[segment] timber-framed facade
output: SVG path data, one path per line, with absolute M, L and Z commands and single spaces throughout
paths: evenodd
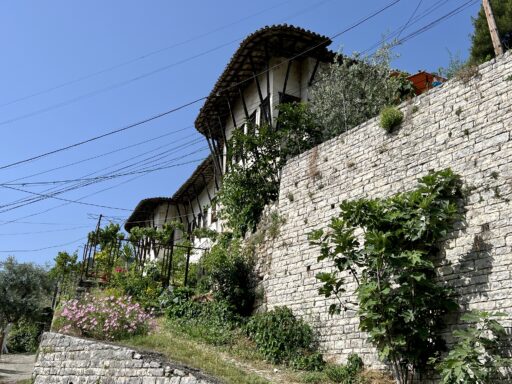
M 176 233 L 176 242 L 181 238 L 190 238 L 195 228 L 206 228 L 222 232 L 222 224 L 217 215 L 214 199 L 222 184 L 223 175 L 230 170 L 227 158 L 227 143 L 235 129 L 247 129 L 247 122 L 258 124 L 275 122 L 277 111 L 276 107 L 281 103 L 293 101 L 307 101 L 309 92 L 319 68 L 334 59 L 335 54 L 326 47 L 332 43 L 329 38 L 301 28 L 287 25 L 276 25 L 263 28 L 255 32 L 242 41 L 208 96 L 195 121 L 195 127 L 206 139 L 211 153 L 196 169 L 180 188 L 170 197 L 144 199 L 137 206 L 125 224 L 125 228 L 128 232 L 135 226 L 161 227 L 165 222 L 180 221 L 187 233 Z M 193 238 L 193 246 L 206 247 L 210 244 L 207 239 Z

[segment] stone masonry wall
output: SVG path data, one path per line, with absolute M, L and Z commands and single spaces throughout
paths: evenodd
M 164 357 L 155 353 L 139 352 L 125 347 L 53 333 L 45 333 L 41 343 L 33 374 L 34 384 L 158 384 L 219 384 L 219 381 L 210 378 L 193 369 L 166 361 Z
M 286 220 L 276 238 L 262 256 L 269 262 L 262 281 L 267 309 L 285 305 L 310 322 L 319 333 L 322 351 L 337 361 L 344 361 L 350 352 L 361 354 L 366 364 L 378 366 L 375 350 L 366 341 L 365 335 L 359 331 L 357 313 L 350 310 L 334 317 L 328 316 L 328 307 L 333 302 L 318 295 L 319 284 L 315 277 L 318 272 L 331 270 L 331 263 L 316 261 L 320 250 L 309 245 L 306 235 L 314 229 L 327 227 L 332 217 L 339 213 L 339 204 L 346 199 L 385 197 L 415 188 L 417 179 L 432 170 L 440 170 L 449 167 L 461 176 L 468 191 L 466 222 L 447 238 L 438 261 L 439 277 L 452 285 L 461 296 L 460 304 L 467 309 L 498 310 L 510 314 L 504 323 L 510 327 L 512 308 L 512 53 L 479 66 L 476 76 L 468 80 L 453 80 L 400 106 L 406 117 L 400 128 L 388 135 L 379 125 L 376 118 L 289 161 L 283 171 L 278 206 L 279 215 Z M 446 333 L 449 342 L 450 331 L 458 325 L 455 317 Z M 350 282 L 347 287 L 352 293 L 356 283 Z

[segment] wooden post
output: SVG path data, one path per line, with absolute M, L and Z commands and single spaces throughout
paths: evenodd
M 188 283 L 188 277 L 190 261 L 191 247 L 190 245 L 188 248 L 187 246 L 187 253 L 185 270 L 184 283 L 184 287 L 187 287 Z M 189 235 L 189 242 L 191 238 L 189 233 Z
M 486 16 L 493 45 L 496 56 L 503 54 L 503 49 L 499 35 L 499 34 L 493 13 L 489 0 L 482 0 L 483 7 L 485 12 Z

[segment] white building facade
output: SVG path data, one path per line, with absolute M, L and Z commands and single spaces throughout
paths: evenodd
M 175 241 L 191 236 L 195 228 L 206 228 L 221 232 L 223 227 L 217 215 L 214 198 L 222 183 L 222 175 L 230 170 L 226 163 L 227 153 L 226 145 L 235 129 L 245 129 L 247 121 L 257 124 L 275 122 L 278 104 L 294 101 L 307 101 L 310 88 L 320 67 L 332 61 L 335 55 L 326 48 L 331 42 L 329 38 L 300 28 L 286 25 L 279 25 L 263 28 L 248 36 L 240 45 L 216 83 L 200 111 L 195 123 L 196 129 L 206 137 L 211 153 L 197 168 L 181 187 L 170 197 L 164 197 L 145 199 L 139 203 L 127 221 L 125 227 L 127 231 L 136 226 L 161 227 L 165 222 L 178 221 L 182 223 L 187 233 L 176 233 Z M 195 247 L 206 248 L 210 245 L 208 240 L 195 237 L 192 241 Z

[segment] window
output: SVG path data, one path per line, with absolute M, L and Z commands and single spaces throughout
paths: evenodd
M 289 94 L 279 92 L 279 104 L 294 103 L 298 103 L 302 100 L 300 98 Z

